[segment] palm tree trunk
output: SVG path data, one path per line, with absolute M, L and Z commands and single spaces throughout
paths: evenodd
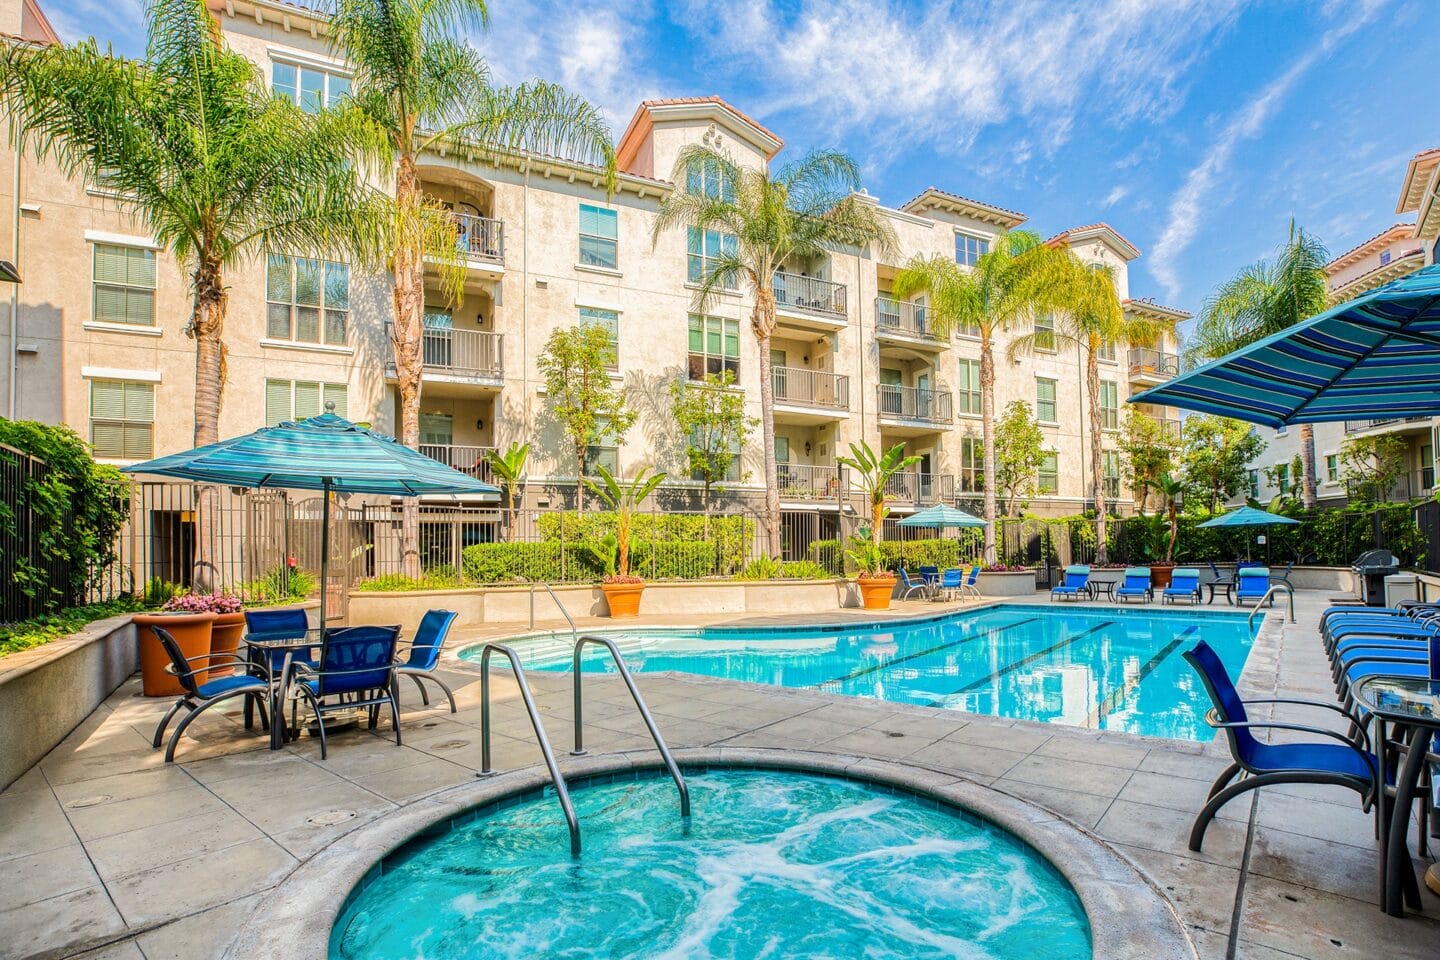
M 423 369 L 423 254 L 418 231 L 402 231 L 393 255 L 394 281 L 394 320 L 392 338 L 400 403 L 399 439 L 403 445 L 416 450 L 419 439 L 419 415 Z M 417 579 L 420 575 L 418 499 L 411 497 L 403 501 L 401 533 L 402 571 L 407 576 Z M 395 198 L 401 219 L 418 217 L 421 198 L 414 158 L 402 153 L 397 169 Z
M 218 442 L 218 423 L 226 372 L 225 347 L 222 338 L 228 300 L 218 257 L 202 256 L 193 277 L 195 293 L 191 321 L 191 332 L 196 341 L 196 362 L 193 422 L 193 440 L 196 447 Z M 212 593 L 218 585 L 214 560 L 219 526 L 220 488 L 212 484 L 197 484 L 194 489 L 196 513 L 196 529 L 192 586 L 197 593 Z
M 774 399 L 770 345 L 775 323 L 775 308 L 771 276 L 759 278 L 755 286 L 755 302 L 752 314 L 752 329 L 759 351 L 762 436 L 765 480 L 765 518 L 769 556 L 779 559 L 781 552 L 780 509 L 778 470 L 775 452 Z
M 1090 454 L 1092 478 L 1092 494 L 1096 510 L 1095 526 L 1097 539 L 1095 558 L 1097 564 L 1108 563 L 1106 502 L 1104 488 L 1101 419 L 1099 404 L 1100 388 L 1097 345 L 1092 343 L 1086 350 L 1087 361 L 1086 378 L 1090 435 Z
M 986 522 L 984 533 L 983 559 L 986 564 L 996 563 L 996 508 L 994 430 L 994 394 L 995 374 L 990 335 L 988 330 L 982 329 L 980 364 L 982 451 L 983 518 Z
M 1314 509 L 1316 502 L 1316 467 L 1313 424 L 1306 423 L 1300 425 L 1301 464 L 1302 468 L 1302 504 L 1307 509 Z

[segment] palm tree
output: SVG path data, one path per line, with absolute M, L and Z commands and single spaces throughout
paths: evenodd
M 995 417 L 994 387 L 996 378 L 993 351 L 996 336 L 1060 304 L 1069 269 L 1065 252 L 1046 245 L 1038 234 L 1030 231 L 999 232 L 971 270 L 962 269 L 950 256 L 913 257 L 897 274 L 892 285 L 893 296 L 904 300 L 922 292 L 929 296 L 927 314 L 938 333 L 945 335 L 963 327 L 977 332 L 980 340 L 980 377 L 983 456 L 982 473 L 985 562 L 994 563 L 996 556 L 995 524 L 997 508 L 996 495 L 994 421 Z
M 860 182 L 858 168 L 846 154 L 830 151 L 814 152 L 775 171 L 741 167 L 725 154 L 706 146 L 690 145 L 679 153 L 672 178 L 677 184 L 705 180 L 703 189 L 676 189 L 660 204 L 651 239 L 656 245 L 664 232 L 683 226 L 700 231 L 717 231 L 726 239 L 715 256 L 705 258 L 696 297 L 697 309 L 704 310 L 726 289 L 732 289 L 742 278 L 754 296 L 750 328 L 758 345 L 768 556 L 781 555 L 778 467 L 774 447 L 773 391 L 770 343 L 776 327 L 775 274 L 788 259 L 817 257 L 843 248 L 872 245 L 887 251 L 894 243 L 894 232 L 873 206 L 854 196 Z M 701 171 L 706 175 L 692 178 L 688 174 Z
M 441 279 L 451 300 L 460 298 L 465 264 L 457 256 L 453 224 L 439 204 L 425 196 L 419 180 L 418 160 L 429 149 L 446 148 L 483 161 L 518 151 L 572 156 L 601 165 L 607 190 L 613 190 L 615 179 L 614 149 L 607 126 L 594 106 L 541 79 L 511 87 L 494 85 L 486 61 L 457 34 L 466 27 L 484 27 L 488 20 L 486 0 L 337 0 L 329 31 L 333 49 L 353 67 L 351 95 L 356 106 L 368 116 L 383 140 L 385 173 L 392 176 L 396 211 L 395 240 L 392 252 L 394 319 L 392 337 L 400 402 L 399 439 L 407 446 L 417 448 L 423 360 L 424 259 L 437 254 L 445 264 Z M 405 570 L 414 576 L 419 568 L 418 510 L 413 499 L 406 502 L 402 523 L 402 552 Z
M 487 458 L 494 475 L 503 483 L 506 492 L 510 539 L 514 539 L 515 533 L 516 511 L 515 503 L 517 493 L 524 480 L 530 444 L 515 442 L 503 453 L 494 450 L 488 451 Z
M 224 328 L 228 304 L 227 273 L 271 251 L 326 255 L 378 262 L 389 223 L 383 198 L 355 176 L 351 164 L 373 146 L 366 126 L 350 111 L 307 112 L 272 96 L 255 65 L 222 44 L 219 27 L 203 0 L 153 0 L 147 5 L 148 47 L 144 61 L 123 60 L 89 40 L 67 47 L 8 46 L 0 58 L 0 102 L 25 130 L 27 141 L 38 157 L 54 159 L 64 174 L 114 189 L 120 207 L 138 220 L 186 271 L 194 295 L 186 332 L 197 345 L 192 439 L 196 446 L 216 442 L 225 377 Z M 197 537 L 196 577 L 199 588 L 211 585 L 208 555 L 213 539 L 203 528 Z M 202 525 L 210 523 L 212 510 L 200 510 Z
M 920 462 L 921 457 L 904 453 L 904 443 L 898 443 L 878 456 L 865 440 L 850 444 L 851 456 L 838 458 L 838 463 L 856 472 L 858 485 L 870 507 L 870 537 L 873 547 L 878 550 L 882 541 L 883 522 L 889 513 L 887 505 L 890 482 L 894 476 Z
M 1042 336 L 1050 343 L 1074 345 L 1083 351 L 1086 364 L 1092 493 L 1096 511 L 1096 563 L 1109 562 L 1106 538 L 1107 515 L 1104 488 L 1099 356 L 1105 349 L 1121 343 L 1156 343 L 1165 333 L 1174 333 L 1174 324 L 1126 313 L 1121 305 L 1112 267 L 1086 264 L 1067 251 L 1068 278 L 1060 287 L 1064 308 L 1058 312 L 1053 332 L 1023 334 L 1012 340 L 1008 351 L 1012 358 L 1034 352 Z
M 1191 353 L 1201 359 L 1215 359 L 1287 328 L 1326 309 L 1328 302 L 1326 266 L 1330 256 L 1322 241 L 1296 226 L 1292 219 L 1287 239 L 1272 259 L 1255 262 L 1218 287 L 1204 303 L 1192 340 Z M 1316 504 L 1316 476 L 1313 425 L 1300 424 L 1303 503 L 1308 510 Z

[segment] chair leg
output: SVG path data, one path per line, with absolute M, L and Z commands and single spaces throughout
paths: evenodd
M 389 700 L 392 716 L 392 722 L 397 746 L 401 746 L 401 735 L 400 718 L 398 702 L 398 692 L 399 688 L 398 677 L 392 676 L 390 687 L 390 696 Z
M 183 706 L 191 705 L 188 697 L 181 697 L 173 704 L 162 718 L 155 731 L 152 741 L 152 747 L 158 749 L 162 744 L 165 730 L 169 723 Z
M 265 701 L 267 695 L 257 693 L 247 695 L 245 702 L 247 717 L 254 711 L 257 711 L 261 722 L 263 732 L 268 732 L 270 728 L 270 721 Z M 251 728 L 252 724 L 246 723 L 247 729 Z
M 429 707 L 430 703 L 427 691 L 419 676 L 415 674 L 407 674 L 420 692 L 422 699 L 423 706 Z
M 452 690 L 444 681 L 430 674 L 426 679 L 437 684 L 444 692 L 450 704 L 450 712 L 453 714 L 458 712 L 455 698 Z
M 1207 795 L 1207 800 L 1212 798 L 1234 779 L 1241 769 L 1239 764 L 1232 762 L 1216 779 L 1213 783 Z
M 1201 851 L 1205 834 L 1210 823 L 1221 808 L 1231 800 L 1245 792 L 1264 786 L 1271 781 L 1263 776 L 1246 778 L 1226 787 L 1211 797 L 1195 819 L 1189 839 L 1189 849 L 1197 852 Z
M 231 696 L 220 696 L 203 702 L 184 717 L 176 727 L 172 734 L 166 749 L 165 758 L 166 763 L 173 762 L 175 751 L 184 732 L 190 723 L 209 708 L 225 701 L 238 694 L 231 693 Z

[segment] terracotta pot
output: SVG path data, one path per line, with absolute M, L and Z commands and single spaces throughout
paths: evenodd
M 245 631 L 246 622 L 243 611 L 218 615 L 212 626 L 210 653 L 217 657 L 233 657 L 237 652 L 239 643 Z M 209 678 L 214 678 L 232 675 L 235 671 L 234 665 L 226 665 L 208 670 Z
M 890 608 L 893 591 L 897 580 L 896 576 L 888 575 L 877 577 L 858 577 L 855 581 L 861 593 L 863 609 L 882 610 Z
M 602 583 L 601 588 L 606 598 L 611 618 L 632 618 L 638 616 L 641 598 L 646 584 L 642 583 Z
M 1172 575 L 1176 565 L 1172 563 L 1151 563 L 1150 568 L 1152 589 L 1161 590 L 1169 586 L 1172 582 Z
M 150 697 L 178 697 L 185 692 L 178 679 L 165 670 L 172 662 L 150 628 L 159 625 L 172 635 L 187 658 L 208 655 L 211 651 L 212 626 L 218 614 L 208 613 L 165 613 L 137 614 L 131 619 L 137 628 L 143 695 Z M 197 683 L 205 683 L 209 676 L 204 671 L 195 677 Z

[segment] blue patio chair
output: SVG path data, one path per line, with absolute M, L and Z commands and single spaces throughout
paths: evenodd
M 951 599 L 962 591 L 964 584 L 964 571 L 959 568 L 947 568 L 941 575 L 938 587 L 937 594 L 946 598 Z
M 195 718 L 212 706 L 243 695 L 258 707 L 264 730 L 268 730 L 269 724 L 266 708 L 271 689 L 269 676 L 259 676 L 248 671 L 256 666 L 240 656 L 207 653 L 187 659 L 175 638 L 163 627 L 152 627 L 153 633 L 172 662 L 166 670 L 176 676 L 184 692 L 163 716 L 156 729 L 152 741 L 153 748 L 160 748 L 168 723 L 183 709 L 188 710 L 171 735 L 165 754 L 165 763 L 173 762 L 175 751 L 184 731 Z M 239 668 L 235 673 L 199 684 L 196 676 L 212 668 L 222 668 L 228 665 Z M 191 666 L 198 661 L 204 661 L 203 665 Z
M 1197 568 L 1175 568 L 1172 573 L 1171 584 L 1164 589 L 1161 596 L 1162 605 L 1166 603 L 1175 603 L 1184 599 L 1193 605 L 1200 603 L 1200 574 Z
M 1115 599 L 1126 601 L 1137 598 L 1147 602 L 1153 601 L 1153 590 L 1151 584 L 1151 574 L 1148 567 L 1130 567 L 1125 570 L 1123 583 L 1115 591 Z
M 245 617 L 247 638 L 274 640 L 302 639 L 310 628 L 306 611 L 302 608 L 245 610 Z M 272 649 L 268 669 L 273 674 L 278 674 L 282 667 L 285 651 Z M 295 651 L 291 663 L 313 663 L 312 658 L 301 651 Z
M 931 585 L 922 579 L 918 580 L 911 578 L 907 570 L 902 567 L 895 570 L 901 582 L 901 599 L 908 599 L 912 593 L 918 593 L 922 596 L 928 596 L 931 592 Z
M 433 609 L 425 614 L 411 642 L 407 658 L 396 666 L 397 674 L 410 677 L 420 691 L 425 707 L 430 703 L 427 691 L 422 681 L 428 681 L 437 685 L 446 695 L 452 713 L 457 713 L 457 708 L 453 692 L 446 683 L 435 674 L 441 652 L 451 626 L 457 614 L 452 611 Z
M 1065 567 L 1065 578 L 1063 583 L 1052 588 L 1051 595 L 1052 600 L 1059 598 L 1074 600 L 1090 599 L 1089 578 L 1091 568 L 1087 565 L 1073 565 Z
M 396 667 L 394 656 L 400 630 L 399 626 L 358 626 L 328 630 L 325 635 L 318 667 L 299 667 L 295 687 L 316 715 L 320 738 L 322 761 L 327 755 L 324 715 L 331 711 L 369 707 L 369 728 L 375 729 L 378 719 L 378 708 L 387 703 L 390 707 L 396 744 L 401 746 Z
M 1261 602 L 1270 589 L 1270 576 L 1268 567 L 1259 566 L 1257 567 L 1244 567 L 1238 570 L 1234 598 L 1236 606 L 1243 606 L 1246 601 Z M 1274 601 L 1273 595 L 1268 604 L 1273 607 Z
M 1221 660 L 1204 640 L 1182 655 L 1199 674 L 1214 707 L 1206 715 L 1206 723 L 1225 732 L 1233 762 L 1212 783 L 1206 803 L 1194 821 L 1188 845 L 1192 851 L 1200 851 L 1208 824 L 1226 803 L 1245 792 L 1269 785 L 1288 783 L 1335 784 L 1359 792 L 1366 810 L 1372 802 L 1378 778 L 1377 761 L 1363 729 L 1356 725 L 1353 717 L 1337 705 L 1318 701 L 1286 699 L 1241 700 Z M 1334 711 L 1351 723 L 1351 730 L 1357 732 L 1356 740 L 1329 729 L 1284 722 L 1251 721 L 1247 716 L 1247 704 L 1282 703 L 1308 706 Z M 1276 729 L 1308 733 L 1328 738 L 1325 742 L 1266 744 L 1252 735 L 1254 729 Z
M 982 595 L 978 589 L 978 578 L 982 569 L 981 565 L 977 563 L 972 566 L 964 582 L 960 588 L 961 595 L 971 595 L 976 599 L 982 599 Z
M 919 573 L 922 580 L 934 590 L 938 586 L 940 578 L 940 572 L 938 566 L 929 566 L 923 565 L 919 567 Z
M 1286 566 L 1283 572 L 1277 574 L 1273 573 L 1269 575 L 1272 583 L 1277 582 L 1283 582 L 1288 585 L 1292 585 L 1290 579 L 1295 563 L 1291 560 Z

